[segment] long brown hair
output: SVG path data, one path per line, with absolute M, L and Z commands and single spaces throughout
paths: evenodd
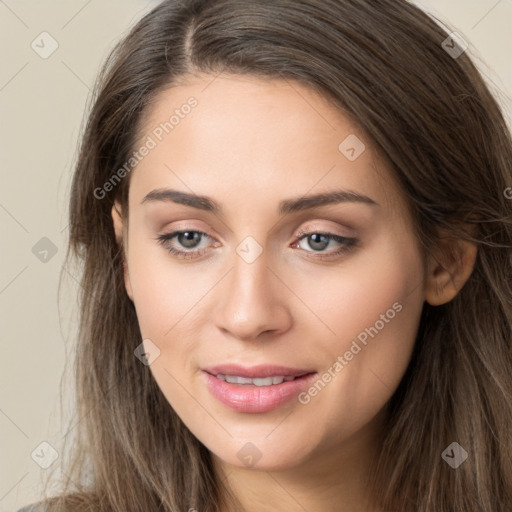
M 512 510 L 512 201 L 507 193 L 512 185 L 512 140 L 500 109 L 466 51 L 457 56 L 446 50 L 447 31 L 417 7 L 403 0 L 166 0 L 145 15 L 111 53 L 98 79 L 73 179 L 70 202 L 70 239 L 66 263 L 79 262 L 81 291 L 79 336 L 76 357 L 77 415 L 71 463 L 65 470 L 71 480 L 66 492 L 48 502 L 49 510 L 119 512 L 186 511 L 193 507 L 200 512 L 220 511 L 221 482 L 214 472 L 209 451 L 190 433 L 159 390 L 148 368 L 133 355 L 141 340 L 135 309 L 125 292 L 122 268 L 124 249 L 116 244 L 110 212 L 115 198 L 121 202 L 123 214 L 127 217 L 129 174 L 100 198 L 97 193 L 131 157 L 141 126 L 141 119 L 156 95 L 190 72 L 226 72 L 298 82 L 319 92 L 343 113 L 355 119 L 386 158 L 414 213 L 416 234 L 426 254 L 441 243 L 441 232 L 477 244 L 478 251 L 473 273 L 457 296 L 450 303 L 434 307 L 425 302 L 410 365 L 392 399 L 380 456 L 373 469 L 372 499 L 384 511 L 447 512 L 490 512 Z M 468 459 L 455 470 L 442 459 L 441 452 L 455 440 L 468 452 Z M 473 226 L 472 233 L 459 227 L 464 224 Z

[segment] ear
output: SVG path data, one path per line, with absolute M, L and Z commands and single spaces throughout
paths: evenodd
M 453 299 L 462 288 L 470 276 L 473 270 L 477 253 L 477 248 L 475 244 L 461 239 L 448 239 L 440 244 L 441 246 L 435 253 L 428 256 L 425 295 L 425 300 L 431 305 L 435 306 L 447 303 Z
M 124 241 L 124 237 L 123 226 L 124 226 L 121 207 L 118 201 L 115 201 L 111 211 L 116 240 L 119 246 L 123 248 L 122 254 L 123 262 L 123 268 L 125 288 L 128 296 L 133 301 L 133 297 L 130 279 L 127 262 L 125 257 L 127 245 Z

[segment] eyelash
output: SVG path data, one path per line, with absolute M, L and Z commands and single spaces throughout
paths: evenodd
M 328 237 L 329 241 L 333 240 L 336 242 L 343 244 L 340 248 L 332 252 L 326 254 L 316 251 L 304 251 L 308 253 L 317 253 L 314 258 L 323 260 L 327 259 L 331 259 L 346 253 L 354 249 L 357 245 L 359 241 L 355 238 L 351 238 L 320 231 L 309 231 L 301 230 L 297 235 L 297 241 L 293 243 L 295 245 L 308 236 L 315 234 L 322 235 Z M 196 230 L 180 230 L 165 234 L 160 235 L 154 239 L 166 249 L 169 253 L 178 258 L 183 259 L 195 259 L 200 257 L 205 253 L 206 249 L 184 251 L 177 249 L 169 245 L 169 241 L 181 234 L 187 233 L 197 233 L 201 235 L 210 238 L 206 233 Z

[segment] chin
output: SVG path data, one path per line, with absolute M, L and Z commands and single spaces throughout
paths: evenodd
M 220 459 L 226 464 L 243 469 L 253 469 L 263 471 L 276 471 L 290 469 L 301 465 L 308 457 L 309 451 L 305 450 L 304 443 L 299 440 L 295 443 L 290 443 L 284 448 L 278 439 L 274 443 L 266 439 L 255 439 L 252 441 L 242 441 L 236 440 L 231 446 L 225 446 L 220 449 L 215 450 L 214 455 Z

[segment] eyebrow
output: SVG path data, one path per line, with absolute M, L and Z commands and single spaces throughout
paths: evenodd
M 334 191 L 284 200 L 279 203 L 278 212 L 283 215 L 327 205 L 334 204 L 352 202 L 366 204 L 372 206 L 378 206 L 378 203 L 369 197 L 351 190 L 334 190 Z M 161 188 L 153 190 L 146 195 L 141 202 L 141 204 L 163 201 L 164 202 L 168 201 L 206 211 L 216 213 L 221 213 L 222 209 L 221 205 L 213 199 L 206 196 L 186 193 L 181 191 L 171 189 Z

